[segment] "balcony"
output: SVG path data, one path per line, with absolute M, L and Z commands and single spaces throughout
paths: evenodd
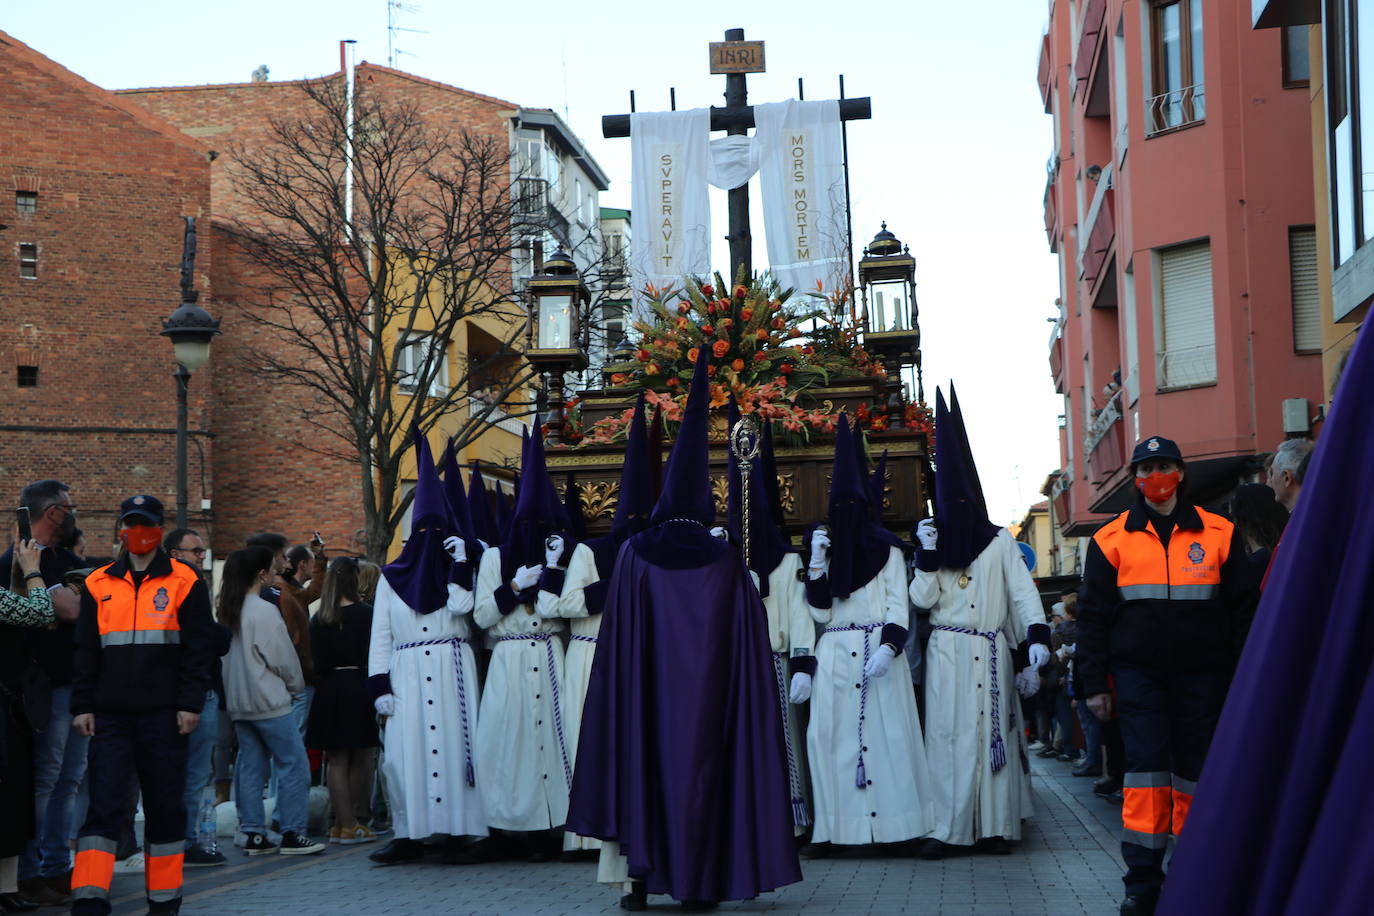
M 1051 54 L 1050 37 L 1047 32 L 1042 38 L 1037 77 L 1045 113 L 1052 113 L 1053 69 Z
M 1057 201 L 1057 190 L 1058 160 L 1057 156 L 1052 156 L 1047 166 L 1048 176 L 1043 200 L 1044 224 L 1048 243 L 1051 253 L 1057 253 L 1059 248 L 1059 225 Z
M 1086 236 L 1078 254 L 1080 277 L 1088 283 L 1090 288 L 1094 287 L 1102 275 L 1115 239 L 1115 217 L 1114 194 L 1112 187 L 1113 167 L 1109 163 L 1099 176 L 1096 192 L 1085 220 Z
M 1063 394 L 1065 390 L 1064 365 L 1064 340 L 1057 326 L 1055 335 L 1051 342 L 1049 353 L 1049 362 L 1056 393 Z
M 1205 87 L 1201 83 L 1154 96 L 1147 100 L 1148 137 L 1192 126 L 1205 121 Z
M 1094 64 L 1097 59 L 1103 36 L 1106 10 L 1106 0 L 1089 0 L 1084 10 L 1080 36 L 1074 59 L 1075 89 L 1074 95 L 1076 99 L 1089 94 L 1095 73 Z
M 1086 467 L 1088 479 L 1099 487 L 1115 474 L 1126 462 L 1123 414 L 1121 410 L 1121 397 L 1118 391 L 1095 416 L 1091 422 L 1084 438 L 1084 452 L 1087 456 Z

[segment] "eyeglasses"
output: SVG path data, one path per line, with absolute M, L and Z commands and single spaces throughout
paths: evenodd
M 182 553 L 192 553 L 198 556 L 204 556 L 207 552 L 207 548 L 201 547 L 195 548 L 175 548 L 173 552 Z

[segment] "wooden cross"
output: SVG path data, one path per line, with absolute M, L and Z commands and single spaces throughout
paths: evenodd
M 725 106 L 710 108 L 710 130 L 724 130 L 729 135 L 745 135 L 755 124 L 753 107 L 747 103 L 746 73 L 764 71 L 763 42 L 744 42 L 744 29 L 727 29 L 724 42 L 712 43 L 711 73 L 723 73 L 726 79 Z M 747 278 L 753 275 L 748 183 L 728 191 L 728 219 L 731 268 L 728 280 L 732 285 L 742 265 Z M 841 122 L 871 119 L 871 98 L 839 99 Z M 630 137 L 630 114 L 603 115 L 603 136 L 607 138 Z M 847 148 L 845 158 L 846 191 L 848 191 Z M 849 246 L 852 260 L 852 238 Z

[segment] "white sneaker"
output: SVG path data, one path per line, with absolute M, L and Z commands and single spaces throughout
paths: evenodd
M 124 874 L 144 873 L 145 869 L 145 860 L 144 853 L 140 851 L 115 864 L 115 873 Z
M 1033 753 L 1043 750 L 1046 746 L 1043 741 L 1037 740 L 1027 746 L 1027 751 Z

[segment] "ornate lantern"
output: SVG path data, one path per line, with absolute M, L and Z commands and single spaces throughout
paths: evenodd
M 544 263 L 542 272 L 529 280 L 527 287 L 532 298 L 527 335 L 526 357 L 534 367 L 549 376 L 547 386 L 549 411 L 547 421 L 550 444 L 561 442 L 564 377 L 565 373 L 586 368 L 588 360 L 580 317 L 591 298 L 571 256 L 557 249 Z
M 915 259 L 883 222 L 881 230 L 866 248 L 857 268 L 863 301 L 864 343 L 869 352 L 882 359 L 888 375 L 888 401 L 889 427 L 896 428 L 902 426 L 901 372 L 904 367 L 915 366 L 917 399 L 924 402 L 917 303 L 915 297 Z

